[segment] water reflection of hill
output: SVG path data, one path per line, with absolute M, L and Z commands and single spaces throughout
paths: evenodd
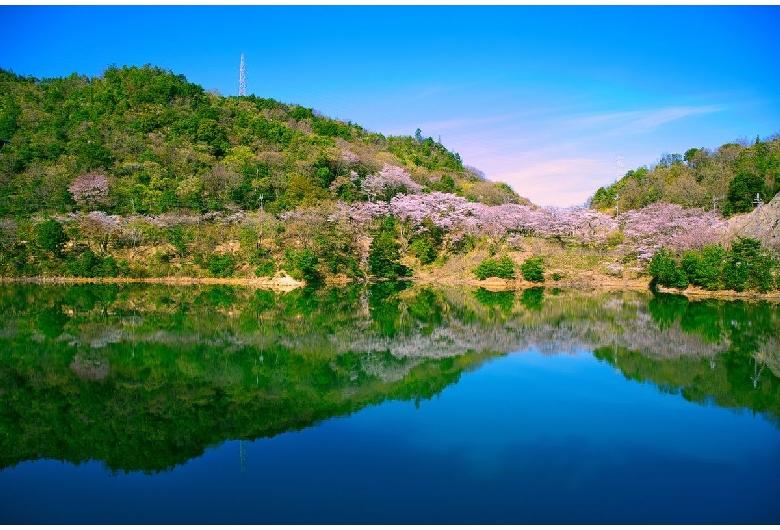
M 381 284 L 369 288 L 353 287 L 279 293 L 228 286 L 194 286 L 190 287 L 95 285 L 39 287 L 0 285 L 0 394 L 5 404 L 0 414 L 2 467 L 41 457 L 77 462 L 98 458 L 113 470 L 162 471 L 202 453 L 205 448 L 229 439 L 255 439 L 298 429 L 390 399 L 419 400 L 430 398 L 490 357 L 532 348 L 550 354 L 592 351 L 598 358 L 619 368 L 628 378 L 656 383 L 660 389 L 696 402 L 752 411 L 780 419 L 778 308 L 765 303 L 723 302 L 690 302 L 682 297 L 636 293 L 575 292 L 534 289 L 518 292 L 495 292 L 451 287 L 438 289 Z

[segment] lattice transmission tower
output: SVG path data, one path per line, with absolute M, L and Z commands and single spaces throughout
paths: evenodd
M 624 159 L 622 155 L 617 155 L 615 158 L 615 179 L 618 180 L 623 177 L 623 165 Z
M 246 96 L 246 72 L 245 55 L 242 51 L 240 65 L 239 81 L 239 85 L 238 96 Z
M 622 155 L 617 155 L 615 158 L 615 180 L 616 182 L 622 178 L 623 174 L 623 162 L 624 160 Z M 620 196 L 616 193 L 615 197 L 614 197 L 616 213 L 616 218 L 619 214 L 619 200 Z

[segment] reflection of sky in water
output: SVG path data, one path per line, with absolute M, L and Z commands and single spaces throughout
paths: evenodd
M 475 477 L 490 478 L 509 465 L 523 467 L 524 463 L 566 459 L 565 453 L 596 453 L 603 462 L 625 462 L 641 451 L 658 451 L 681 458 L 694 459 L 713 465 L 762 456 L 777 458 L 779 436 L 777 430 L 763 419 L 757 421 L 750 413 L 703 406 L 685 401 L 682 397 L 661 393 L 655 385 L 632 382 L 614 374 L 615 370 L 586 353 L 574 356 L 543 356 L 533 352 L 515 354 L 490 362 L 475 373 L 465 373 L 457 385 L 445 389 L 439 397 L 421 403 L 419 410 L 409 413 L 410 403 L 395 403 L 364 411 L 356 417 L 355 425 L 373 428 L 397 429 L 405 434 L 405 441 L 411 449 L 439 458 L 452 457 L 463 463 L 464 471 Z
M 51 461 L 24 463 L 0 473 L 0 493 L 7 502 L 0 509 L 1 522 L 78 523 L 276 523 L 757 523 L 777 522 L 776 492 L 780 490 L 780 432 L 763 419 L 715 407 L 705 407 L 659 391 L 655 385 L 631 382 L 588 354 L 547 356 L 527 351 L 496 359 L 462 376 L 459 382 L 427 402 L 387 402 L 310 428 L 250 442 L 226 442 L 170 472 L 153 475 L 133 473 L 110 476 L 100 464 L 92 462 L 78 467 Z

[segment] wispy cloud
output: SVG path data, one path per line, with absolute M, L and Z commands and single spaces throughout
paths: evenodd
M 495 116 L 475 118 L 462 118 L 429 122 L 422 123 L 420 127 L 425 130 L 448 131 L 466 129 L 473 129 L 488 125 L 493 125 L 511 121 L 518 118 L 512 115 L 501 115 Z
M 704 106 L 676 106 L 645 110 L 591 114 L 576 116 L 572 118 L 564 118 L 562 122 L 575 129 L 585 129 L 603 127 L 608 134 L 645 133 L 672 122 L 691 117 L 706 115 L 727 110 L 727 105 L 706 105 Z
M 429 86 L 413 96 L 414 99 L 422 99 L 437 95 L 443 92 L 444 88 L 438 84 L 433 86 Z
M 641 129 L 649 130 L 671 122 L 690 117 L 710 114 L 723 111 L 727 108 L 722 105 L 710 105 L 708 106 L 690 106 L 672 107 L 641 113 L 633 124 Z

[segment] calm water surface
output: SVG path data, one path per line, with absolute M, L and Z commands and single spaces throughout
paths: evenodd
M 50 287 L 0 286 L 0 457 L 0 523 L 86 524 L 163 523 L 589 523 L 767 524 L 780 522 L 780 462 L 779 309 L 766 303 L 689 302 L 683 298 L 632 293 L 581 293 L 533 290 L 506 293 L 381 285 L 366 289 L 302 291 L 280 294 L 229 287 L 90 286 Z

